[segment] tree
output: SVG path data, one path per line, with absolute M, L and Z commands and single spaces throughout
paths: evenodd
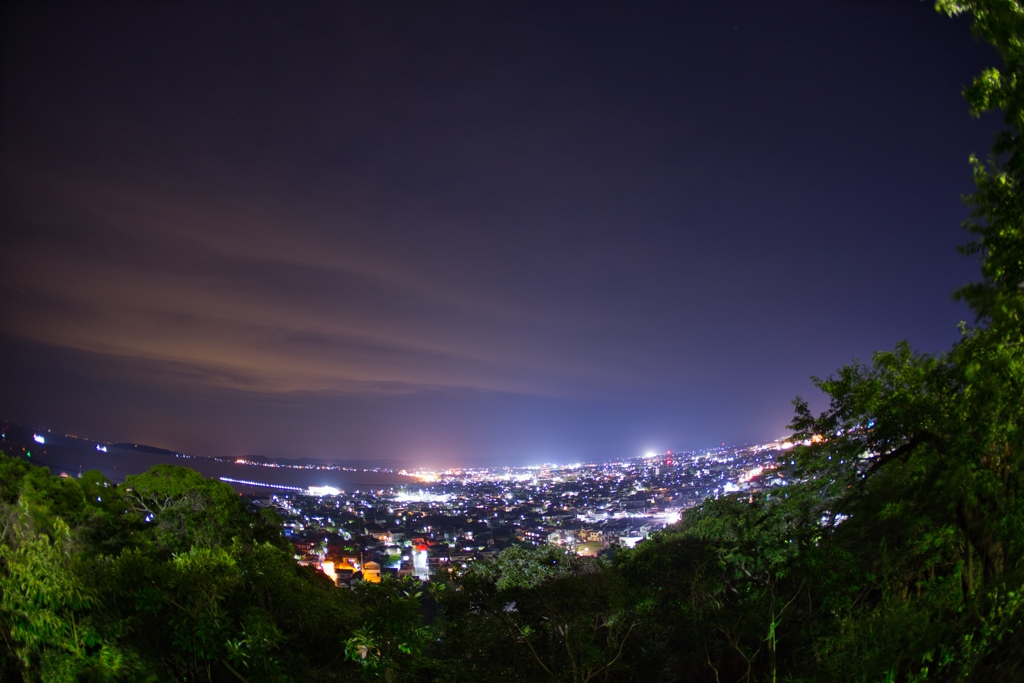
M 659 626 L 665 635 L 663 660 L 668 669 L 704 673 L 707 680 L 775 681 L 789 625 L 806 622 L 806 614 L 796 614 L 808 601 L 808 582 L 803 575 L 800 559 L 828 531 L 827 511 L 819 490 L 795 486 L 770 492 L 739 494 L 709 500 L 687 513 L 679 523 L 621 556 L 618 562 L 628 584 L 635 587 L 647 620 Z
M 48 681 L 163 680 L 169 678 L 260 681 L 309 680 L 346 680 L 357 668 L 343 660 L 344 645 L 359 614 L 350 591 L 342 591 L 321 574 L 298 564 L 281 545 L 280 528 L 274 515 L 249 515 L 231 489 L 182 468 L 163 468 L 132 478 L 129 486 L 116 487 L 95 472 L 78 479 L 52 477 L 45 469 L 24 467 L 0 457 L 0 663 L 0 680 Z
M 440 656 L 459 668 L 458 674 L 449 673 L 449 680 L 532 680 L 573 681 L 612 680 L 623 671 L 618 669 L 637 623 L 625 602 L 625 593 L 618 573 L 608 565 L 550 545 L 534 549 L 511 546 L 490 561 L 476 563 L 438 595 L 446 617 L 440 635 L 445 647 Z
M 195 547 L 228 547 L 235 537 L 252 538 L 249 515 L 236 493 L 225 483 L 205 478 L 195 470 L 171 465 L 156 465 L 144 474 L 128 476 L 120 491 L 129 513 L 138 524 L 152 528 L 151 537 L 164 552 L 183 552 Z
M 935 357 L 914 353 L 905 342 L 892 352 L 877 353 L 870 365 L 855 363 L 816 383 L 829 397 L 829 407 L 817 417 L 798 398 L 793 428 L 810 444 L 797 450 L 798 475 L 817 481 L 839 496 L 839 507 L 853 518 L 845 526 L 866 531 L 878 541 L 883 561 L 872 561 L 860 546 L 861 566 L 882 569 L 887 573 L 874 593 L 874 605 L 889 605 L 882 613 L 867 605 L 872 621 L 850 615 L 863 635 L 895 614 L 915 615 L 901 622 L 901 631 L 914 633 L 914 662 L 893 651 L 890 675 L 999 676 L 1008 681 L 1024 672 L 1008 663 L 1011 634 L 1024 619 L 1019 596 L 1024 565 L 1024 340 L 1024 120 L 1024 6 L 1016 0 L 938 0 L 939 11 L 972 16 L 974 35 L 996 48 L 1004 67 L 985 70 L 964 92 L 973 113 L 1001 110 L 1006 125 L 986 162 L 971 158 L 977 190 L 967 200 L 973 211 L 965 226 L 973 238 L 961 251 L 980 258 L 981 280 L 954 293 L 968 304 L 976 317 L 950 351 Z M 942 621 L 958 623 L 959 636 L 934 627 Z M 854 649 L 868 647 L 867 642 L 846 641 Z M 857 533 L 844 533 L 834 541 L 850 540 Z M 902 531 L 907 527 L 918 529 L 912 537 Z
M 398 580 L 388 576 L 380 583 L 360 583 L 356 590 L 358 601 L 363 609 L 362 626 L 356 629 L 346 643 L 345 650 L 348 659 L 358 664 L 367 677 L 393 683 L 399 680 L 411 680 L 428 637 L 420 612 L 421 588 L 412 579 Z
M 52 538 L 23 529 L 16 540 L 8 538 L 0 547 L 0 617 L 5 643 L 16 655 L 21 665 L 21 675 L 29 681 L 74 681 L 92 678 L 103 680 L 125 672 L 123 655 L 98 628 L 90 613 L 96 602 L 96 597 L 85 585 L 73 569 L 73 560 L 68 545 L 72 534 L 64 521 L 57 517 L 52 526 Z

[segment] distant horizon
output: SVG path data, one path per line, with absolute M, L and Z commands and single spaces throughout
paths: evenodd
M 192 452 L 161 445 L 117 439 L 99 439 L 90 435 L 61 431 L 59 427 L 25 423 L 7 418 L 0 418 L 0 422 L 15 425 L 35 431 L 97 444 L 158 450 L 166 453 L 201 459 L 220 459 L 229 460 L 251 458 L 261 458 L 271 461 L 287 461 L 298 462 L 307 461 L 341 467 L 348 466 L 359 466 L 370 471 L 375 468 L 399 471 L 461 469 L 528 468 L 549 465 L 563 467 L 579 463 L 600 463 L 622 458 L 664 457 L 669 454 L 681 454 L 705 452 L 719 448 L 739 448 L 766 444 L 785 439 L 786 435 L 756 441 L 728 442 L 699 447 L 683 448 L 668 448 L 654 451 L 647 449 L 635 453 L 560 461 L 505 463 L 469 463 L 461 465 L 410 465 L 396 458 L 387 459 L 359 458 L 338 459 L 311 455 L 269 455 L 258 453 L 213 454 Z

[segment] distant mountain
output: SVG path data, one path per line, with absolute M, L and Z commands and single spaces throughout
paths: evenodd
M 241 458 L 253 463 L 263 465 L 276 465 L 294 467 L 320 466 L 325 467 L 343 467 L 357 469 L 402 469 L 405 465 L 397 459 L 379 460 L 362 459 L 330 460 L 322 458 L 302 457 L 293 458 L 280 456 L 250 455 L 238 456 L 196 456 L 160 447 L 128 442 L 106 442 L 73 435 L 67 435 L 51 429 L 43 429 L 6 420 L 0 422 L 9 445 L 26 446 L 33 442 L 36 434 L 42 435 L 49 444 L 59 443 L 64 446 L 92 449 L 98 445 L 108 448 L 173 458 L 184 456 L 191 458 L 231 461 Z
M 253 464 L 239 464 L 236 457 L 197 457 L 143 444 L 103 442 L 0 420 L 0 448 L 9 456 L 20 457 L 39 465 L 47 466 L 55 474 L 73 475 L 90 470 L 97 470 L 114 482 L 122 482 L 127 475 L 142 473 L 157 464 L 170 464 L 189 467 L 208 477 L 226 479 L 236 489 L 270 490 L 274 487 L 305 488 L 312 486 L 330 486 L 342 489 L 377 488 L 416 482 L 414 478 L 378 470 L 401 469 L 401 463 L 393 460 L 385 461 L 350 460 L 339 462 L 310 458 L 289 459 L 254 455 L 243 458 Z M 330 466 L 351 468 L 347 470 L 313 469 Z M 377 470 L 364 473 L 358 470 Z
M 254 455 L 238 456 L 252 463 L 265 464 L 274 464 L 290 466 L 325 466 L 344 467 L 356 469 L 402 469 L 406 466 L 400 461 L 395 459 L 379 460 L 360 459 L 338 460 L 330 460 L 319 458 L 311 458 L 307 457 L 295 458 Z
M 161 455 L 173 457 L 177 457 L 179 453 L 171 450 L 139 444 L 123 443 L 115 443 L 111 446 L 118 448 L 129 450 L 134 450 L 155 455 Z

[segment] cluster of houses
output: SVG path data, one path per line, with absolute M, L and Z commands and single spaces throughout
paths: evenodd
M 546 544 L 564 546 L 583 556 L 597 557 L 611 548 L 620 546 L 631 547 L 664 524 L 633 518 L 581 519 L 571 516 L 556 520 L 532 519 L 525 525 L 499 525 L 484 521 L 406 510 L 379 515 L 380 521 L 366 521 L 367 509 L 343 513 L 338 503 L 305 497 L 254 499 L 254 505 L 272 505 L 285 520 L 285 530 L 299 563 L 316 567 L 339 585 L 350 586 L 356 581 L 378 582 L 388 575 L 426 580 L 443 572 L 459 573 L 477 561 L 494 557 L 506 547 L 515 544 L 536 546 Z M 324 515 L 323 507 L 334 507 L 329 516 Z
M 301 494 L 267 495 L 253 499 L 253 505 L 273 506 L 282 518 L 285 531 L 299 562 L 317 567 L 341 586 L 358 581 L 377 582 L 387 575 L 410 576 L 425 580 L 445 572 L 461 572 L 479 560 L 495 556 L 510 545 L 558 545 L 585 556 L 598 556 L 614 548 L 632 547 L 656 531 L 679 520 L 681 511 L 712 495 L 781 484 L 781 474 L 766 476 L 775 455 L 769 449 L 753 447 L 686 457 L 646 458 L 602 465 L 585 465 L 561 472 L 505 473 L 502 477 L 486 471 L 466 473 L 416 489 L 343 492 L 320 495 Z

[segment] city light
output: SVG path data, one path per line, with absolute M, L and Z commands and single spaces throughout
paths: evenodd
M 310 486 L 307 490 L 309 495 L 314 496 L 336 496 L 342 493 L 340 489 L 330 486 Z
M 453 497 L 448 494 L 436 494 L 420 490 L 418 491 L 402 491 L 395 495 L 395 502 L 448 502 Z

